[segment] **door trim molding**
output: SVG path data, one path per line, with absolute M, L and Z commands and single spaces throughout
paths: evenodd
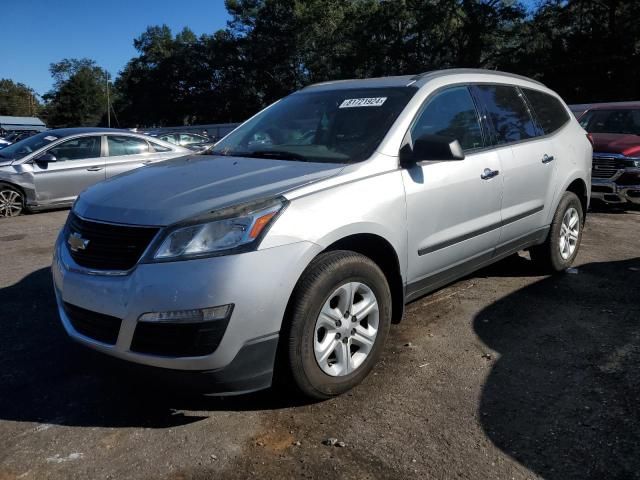
M 529 210 L 494 223 L 487 226 L 459 236 L 418 250 L 418 256 L 422 256 L 453 245 L 472 238 L 489 232 L 537 213 L 544 209 L 544 205 Z

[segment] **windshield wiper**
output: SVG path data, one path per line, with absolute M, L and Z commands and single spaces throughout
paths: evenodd
M 311 161 L 303 156 L 299 154 L 287 151 L 273 150 L 258 150 L 249 152 L 244 156 L 255 158 L 270 158 L 286 160 L 290 160 Z

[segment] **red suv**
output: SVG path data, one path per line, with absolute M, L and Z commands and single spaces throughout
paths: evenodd
M 622 204 L 630 202 L 636 204 L 640 204 L 640 102 L 626 102 L 615 104 L 601 104 L 590 107 L 579 119 L 581 125 L 589 134 L 593 143 L 592 186 L 592 197 L 611 204 Z

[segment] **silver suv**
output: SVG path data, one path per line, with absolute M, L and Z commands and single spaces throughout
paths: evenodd
M 306 87 L 263 110 L 217 144 L 212 156 L 195 156 L 164 162 L 124 174 L 91 187 L 79 197 L 56 244 L 52 273 L 62 323 L 72 339 L 107 354 L 203 385 L 211 392 L 247 392 L 269 387 L 276 377 L 312 397 L 327 398 L 349 390 L 365 378 L 380 356 L 391 323 L 401 321 L 404 304 L 521 249 L 529 249 L 533 260 L 556 272 L 570 266 L 577 254 L 590 195 L 591 143 L 560 97 L 539 83 L 516 75 L 480 70 L 446 70 L 411 76 L 330 82 Z

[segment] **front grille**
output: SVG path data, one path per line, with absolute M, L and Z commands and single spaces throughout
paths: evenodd
M 139 322 L 136 327 L 131 347 L 132 351 L 142 353 L 167 356 L 179 357 L 208 355 L 214 352 L 220 343 L 227 327 L 229 318 L 206 322 L 182 324 L 178 323 L 163 323 Z
M 116 343 L 120 329 L 121 323 L 121 319 L 84 309 L 74 305 L 64 302 L 64 310 L 74 329 L 81 334 L 85 336 L 101 342 L 113 345 Z
M 70 250 L 70 254 L 76 263 L 87 268 L 99 270 L 114 270 L 119 271 L 131 269 L 137 262 L 159 229 L 152 227 L 140 227 L 101 223 L 82 219 L 71 212 L 67 226 L 66 238 L 73 234 L 79 235 L 82 240 L 88 241 L 84 249 Z
M 613 157 L 608 157 L 605 156 L 601 157 L 594 157 L 592 164 L 592 178 L 610 178 L 614 176 L 619 169 L 625 168 L 625 163 L 622 161 Z

